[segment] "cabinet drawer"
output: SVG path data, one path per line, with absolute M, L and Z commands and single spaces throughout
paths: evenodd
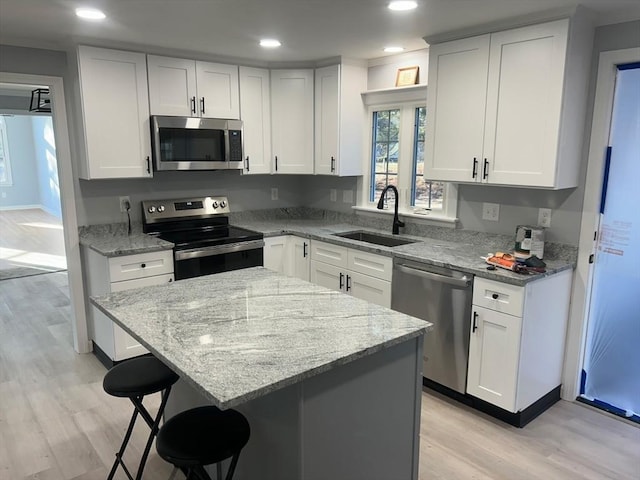
M 311 259 L 340 267 L 347 267 L 347 260 L 348 248 L 318 241 L 311 241 Z
M 173 273 L 173 250 L 163 251 L 109 258 L 109 267 L 110 281 L 115 282 L 139 278 Z
M 392 275 L 392 258 L 366 252 L 350 249 L 348 250 L 348 269 L 357 272 L 387 281 L 391 281 Z
M 473 304 L 482 307 L 520 317 L 523 313 L 524 297 L 524 288 L 513 285 L 476 277 L 474 281 L 473 298 Z

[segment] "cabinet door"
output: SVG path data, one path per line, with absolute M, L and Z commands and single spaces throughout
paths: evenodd
M 290 238 L 289 246 L 291 258 L 291 276 L 309 281 L 310 277 L 310 242 L 308 239 L 292 236 Z
M 568 29 L 568 19 L 491 34 L 491 42 L 483 156 L 488 162 L 488 182 L 494 184 L 523 185 L 553 187 L 555 180 L 555 170 L 557 158 Z
M 149 82 L 149 94 L 150 114 L 155 115 L 184 116 L 195 116 L 197 112 L 195 61 L 191 60 L 147 55 L 147 63 Z
M 269 70 L 246 67 L 240 67 L 239 73 L 240 95 L 240 117 L 243 122 L 243 129 L 244 151 L 245 156 L 244 173 L 251 174 L 260 174 L 271 173 L 271 112 Z
M 274 173 L 295 174 L 313 173 L 314 143 L 314 105 L 313 70 L 271 70 L 272 127 L 272 153 L 274 157 Z
M 86 179 L 152 177 L 150 161 L 151 151 L 146 59 L 144 54 L 82 46 L 78 47 L 78 57 L 86 159 L 86 170 L 81 174 Z
M 339 125 L 340 73 L 340 65 L 335 65 L 315 70 L 315 173 L 332 175 L 336 173 L 338 157 Z
M 471 182 L 478 181 L 482 176 L 482 154 L 490 35 L 474 37 L 431 46 L 429 54 L 429 74 L 427 94 L 427 114 L 425 160 L 425 176 L 433 180 Z
M 511 412 L 515 412 L 517 376 L 518 372 L 522 318 L 498 312 L 474 305 L 471 320 L 473 322 L 470 337 L 467 388 L 467 393 Z
M 200 116 L 204 117 L 215 118 L 240 119 L 239 100 L 239 95 L 238 66 L 203 62 L 196 62 L 196 63 L 196 72 L 198 99 L 198 105 Z
M 310 266 L 310 279 L 311 283 L 325 287 L 333 290 L 342 291 L 344 290 L 346 276 L 339 267 L 320 262 L 311 259 Z
M 264 267 L 273 271 L 283 274 L 287 274 L 287 245 L 289 236 L 280 236 L 276 237 L 270 237 L 264 238 L 264 243 L 265 243 L 263 251 L 264 253 L 263 257 Z
M 116 324 L 113 322 L 114 334 L 114 339 L 115 355 L 113 360 L 118 361 L 148 353 L 148 350 Z M 111 292 L 116 292 L 136 288 L 147 287 L 157 285 L 162 285 L 173 282 L 174 278 L 174 274 L 168 274 L 112 283 L 111 286 Z
M 357 272 L 347 271 L 345 287 L 346 292 L 357 298 L 379 305 L 389 308 L 391 307 L 391 282 L 383 280 L 366 275 Z

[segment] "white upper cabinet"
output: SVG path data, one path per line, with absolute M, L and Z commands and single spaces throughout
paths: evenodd
M 340 64 L 317 69 L 315 73 L 315 174 L 353 176 L 362 175 L 362 161 L 363 131 L 365 127 L 366 111 L 360 93 L 366 89 L 367 73 L 366 67 L 347 64 Z
M 151 150 L 146 58 L 144 54 L 139 53 L 80 46 L 78 50 L 78 68 L 83 128 L 84 152 L 85 159 L 80 166 L 80 177 L 87 179 L 128 178 L 151 177 Z
M 271 70 L 272 152 L 274 160 L 273 173 L 296 174 L 304 174 L 313 173 L 314 169 L 314 71 L 309 69 L 300 70 Z
M 149 71 L 149 99 L 151 114 L 156 115 L 197 116 L 212 118 L 227 118 L 236 119 L 240 117 L 239 102 L 238 66 L 183 59 L 148 55 L 147 60 Z
M 589 65 L 588 61 L 591 30 L 574 23 L 570 29 L 569 18 L 430 46 L 428 107 L 426 167 L 430 179 L 459 182 L 479 182 L 498 185 L 527 186 L 557 189 L 575 187 L 578 179 Z
M 266 174 L 271 173 L 272 158 L 271 153 L 271 112 L 269 71 L 265 69 L 260 69 L 241 66 L 239 70 L 240 98 L 240 117 L 243 122 L 243 132 L 245 159 L 244 168 L 244 174 Z
M 429 53 L 429 71 L 427 95 L 427 109 L 425 163 L 425 170 L 431 179 L 439 179 L 458 182 L 469 182 L 475 180 L 481 160 L 485 113 L 489 46 L 489 35 L 459 40 L 431 46 Z

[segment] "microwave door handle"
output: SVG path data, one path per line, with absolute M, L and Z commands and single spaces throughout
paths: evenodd
M 230 151 L 230 139 L 229 132 L 228 128 L 225 128 L 223 132 L 224 132 L 224 146 L 225 150 L 224 155 L 224 161 L 225 161 L 227 165 L 229 165 L 231 160 Z

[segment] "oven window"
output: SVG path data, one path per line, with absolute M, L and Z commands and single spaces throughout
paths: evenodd
M 225 161 L 224 142 L 224 130 L 218 129 L 196 129 L 174 128 L 160 128 L 159 133 L 160 139 L 161 161 L 187 161 L 191 162 L 206 161 Z
M 229 271 L 258 266 L 263 266 L 263 248 L 244 251 L 189 259 L 176 261 L 174 265 L 174 271 L 175 279 L 178 280 Z

